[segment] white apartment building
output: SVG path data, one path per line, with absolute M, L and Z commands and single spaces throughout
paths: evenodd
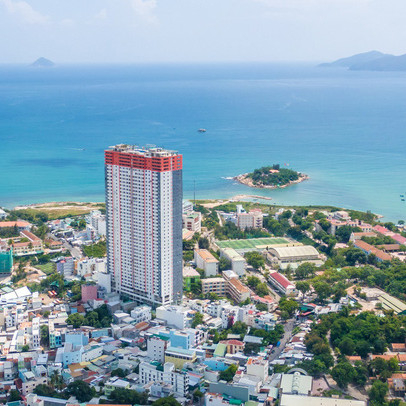
M 108 269 L 113 275 L 112 286 L 115 291 L 136 301 L 156 306 L 168 304 L 181 301 L 183 280 L 182 273 L 182 156 L 176 152 L 154 147 L 141 148 L 136 146 L 116 145 L 105 151 L 106 210 L 107 228 L 107 247 Z
M 32 348 L 35 349 L 39 348 L 40 346 L 40 318 L 38 317 L 34 317 L 32 320 Z
M 148 339 L 147 344 L 147 352 L 148 358 L 152 359 L 151 360 L 163 363 L 165 358 L 165 352 L 166 350 L 169 345 L 169 341 L 161 338 L 157 336 L 152 336 Z
M 172 326 L 177 328 L 182 329 L 186 328 L 188 324 L 192 319 L 189 315 L 188 317 L 189 309 L 181 306 L 172 305 L 170 306 L 161 306 L 156 309 L 156 317 L 157 319 L 165 321 L 168 326 Z
M 143 321 L 149 322 L 152 318 L 151 313 L 151 307 L 147 306 L 139 306 L 131 310 L 130 314 L 132 318 L 137 322 L 135 323 L 139 323 Z
M 107 259 L 105 258 L 90 258 L 86 259 L 82 259 L 77 261 L 76 264 L 76 270 L 78 275 L 82 277 L 89 274 L 99 273 L 97 272 L 105 273 L 106 271 L 107 263 Z
M 86 220 L 89 225 L 91 225 L 98 235 L 103 236 L 107 235 L 106 234 L 106 216 L 102 214 L 99 210 L 93 210 L 86 218 Z
M 189 388 L 189 378 L 187 373 L 182 371 L 180 372 L 176 372 L 174 363 L 167 362 L 163 365 L 155 361 L 149 362 L 141 362 L 139 369 L 140 382 L 144 385 L 151 382 L 163 382 L 172 385 L 172 389 L 176 396 L 180 396 L 183 397 L 187 395 Z
M 201 231 L 201 224 L 202 216 L 200 212 L 193 212 L 186 214 L 184 213 L 182 217 L 183 219 L 183 228 L 188 230 L 191 231 L 200 233 Z
M 247 362 L 246 364 L 247 374 L 259 377 L 261 378 L 262 382 L 264 382 L 267 380 L 269 373 L 269 364 L 268 360 L 262 357 L 250 357 Z

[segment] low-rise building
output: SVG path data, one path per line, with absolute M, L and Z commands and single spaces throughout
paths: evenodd
M 144 385 L 153 382 L 163 382 L 172 385 L 172 389 L 175 395 L 183 397 L 186 396 L 189 390 L 189 375 L 184 371 L 176 371 L 174 363 L 166 362 L 163 364 L 156 361 L 150 362 L 142 362 L 139 367 L 140 382 Z
M 237 225 L 240 229 L 253 228 L 262 228 L 263 224 L 263 214 L 261 210 L 259 209 L 254 209 L 252 210 L 251 210 L 247 213 L 237 213 L 236 215 Z
M 387 261 L 391 261 L 392 259 L 391 255 L 377 248 L 370 244 L 369 244 L 362 240 L 357 240 L 353 242 L 355 247 L 360 249 L 367 255 L 373 254 L 379 262 Z
M 307 262 L 313 263 L 317 266 L 321 266 L 323 262 L 317 250 L 312 246 L 292 246 L 290 247 L 273 247 L 268 250 L 268 259 L 273 263 L 277 264 L 281 269 L 285 269 L 289 266 L 290 268 L 295 269 L 302 263 Z
M 183 329 L 187 327 L 190 322 L 191 322 L 192 318 L 189 314 L 189 309 L 185 307 L 181 306 L 171 305 L 164 306 L 159 306 L 156 310 L 156 318 L 165 321 L 167 325 L 175 327 L 179 329 Z
M 241 255 L 235 250 L 231 248 L 225 248 L 220 251 L 220 256 L 225 258 L 229 261 L 231 262 L 231 268 L 237 275 L 242 276 L 245 274 L 246 264 L 247 266 L 245 258 Z
M 183 229 L 186 229 L 190 231 L 200 233 L 201 231 L 201 221 L 202 217 L 200 212 L 193 212 L 189 213 L 184 213 L 182 217 L 183 223 Z
M 184 291 L 189 292 L 195 287 L 198 287 L 200 284 L 200 275 L 195 269 L 191 267 L 185 266 L 183 269 L 183 285 Z
M 215 277 L 217 278 L 213 278 L 201 279 L 202 290 L 202 294 L 205 295 L 209 293 L 214 293 L 219 296 L 221 297 L 225 297 L 226 295 L 226 280 L 221 277 Z
M 290 281 L 283 275 L 277 272 L 274 272 L 269 274 L 269 282 L 278 290 L 282 293 L 288 296 L 291 296 L 296 294 L 296 289 L 294 283 Z
M 250 291 L 247 286 L 246 286 L 239 280 L 235 278 L 234 278 L 227 280 L 226 291 L 227 293 L 235 302 L 240 303 L 245 301 L 250 298 Z
M 169 362 L 174 364 L 177 369 L 182 369 L 185 363 L 194 363 L 196 360 L 196 351 L 194 350 L 185 349 L 172 347 L 168 347 L 165 352 L 165 362 Z
M 152 311 L 151 307 L 147 306 L 148 305 L 144 305 L 142 306 L 138 306 L 131 310 L 130 315 L 135 321 L 136 324 L 145 321 L 143 322 L 148 322 L 151 320 L 152 316 L 151 310 Z
M 219 261 L 206 249 L 196 249 L 194 252 L 194 260 L 197 267 L 204 270 L 206 277 L 211 276 L 215 276 L 218 272 L 218 265 Z
M 27 240 L 22 242 L 13 242 L 12 246 L 13 248 L 13 255 L 18 256 L 33 255 L 43 253 L 43 245 L 42 240 L 28 230 L 24 230 L 20 232 L 21 238 Z
M 267 380 L 269 373 L 269 364 L 268 360 L 262 357 L 250 357 L 247 362 L 246 364 L 246 368 L 247 374 L 257 376 L 261 378 L 262 382 L 264 382 Z

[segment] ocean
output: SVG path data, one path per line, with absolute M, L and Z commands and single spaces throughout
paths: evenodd
M 117 143 L 152 144 L 177 150 L 184 155 L 184 196 L 191 199 L 195 183 L 196 198 L 227 198 L 239 194 L 252 194 L 272 197 L 271 204 L 298 205 L 320 204 L 372 211 L 383 215 L 388 220 L 406 219 L 406 203 L 399 197 L 406 193 L 406 72 L 358 72 L 332 68 L 319 68 L 309 64 L 245 64 L 162 65 L 58 66 L 49 69 L 6 65 L 0 66 L 0 206 L 11 207 L 16 205 L 49 201 L 104 201 L 104 148 Z M 286 189 L 270 190 L 251 189 L 228 178 L 274 162 L 310 175 L 310 180 Z M 200 134 L 198 128 L 204 128 L 208 131 Z

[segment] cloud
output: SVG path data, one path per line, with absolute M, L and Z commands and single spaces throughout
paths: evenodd
M 25 22 L 31 24 L 43 24 L 49 21 L 49 17 L 44 15 L 33 9 L 31 5 L 24 1 L 0 0 L 0 4 L 2 4 L 10 14 L 15 14 Z
M 156 10 L 157 4 L 157 0 L 130 0 L 131 6 L 135 13 L 140 17 L 147 22 L 152 23 L 156 23 L 157 19 L 154 13 L 155 8 Z

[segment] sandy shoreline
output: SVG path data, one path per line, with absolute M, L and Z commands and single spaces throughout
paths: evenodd
M 292 181 L 287 184 L 280 186 L 267 185 L 263 185 L 259 186 L 254 184 L 252 179 L 248 177 L 249 173 L 244 173 L 246 174 L 241 174 L 233 178 L 233 180 L 235 180 L 240 183 L 253 188 L 262 189 L 270 189 L 285 188 L 305 181 L 309 179 L 309 176 L 305 174 L 300 174 L 299 179 L 295 180 L 297 181 Z
M 19 206 L 14 207 L 14 210 L 37 209 L 47 209 L 60 210 L 64 210 L 68 208 L 72 208 L 95 209 L 105 202 L 83 202 L 65 201 L 60 202 L 55 202 L 35 203 Z

